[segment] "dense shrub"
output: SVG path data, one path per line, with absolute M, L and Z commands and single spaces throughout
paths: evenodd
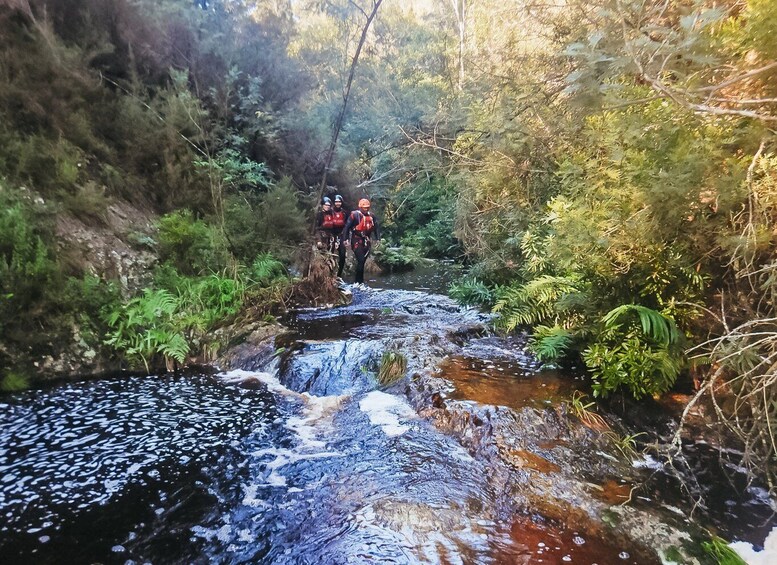
M 161 260 L 172 264 L 177 271 L 189 275 L 201 274 L 209 269 L 219 270 L 225 267 L 227 260 L 226 251 L 216 229 L 202 220 L 195 218 L 193 212 L 183 209 L 163 216 L 158 223 L 158 247 Z
M 418 263 L 421 259 L 418 248 L 405 246 L 399 247 L 391 247 L 382 245 L 375 250 L 372 254 L 374 259 L 378 266 L 385 271 L 390 272 L 402 272 L 412 270 Z
M 456 187 L 444 179 L 434 178 L 405 185 L 391 196 L 391 201 L 386 210 L 388 216 L 385 228 L 387 237 L 399 243 L 404 247 L 416 248 L 422 256 L 434 258 L 452 257 L 460 254 L 459 244 L 454 235 L 456 200 Z
M 29 192 L 12 192 L 4 186 L 0 184 L 0 333 L 11 324 L 32 323 L 42 315 L 50 289 L 54 287 L 54 282 L 58 275 L 58 268 L 44 239 L 50 237 L 40 220 L 41 206 L 32 202 Z
M 464 304 L 492 307 L 496 299 L 496 291 L 485 284 L 476 278 L 468 278 L 450 285 L 448 292 L 452 298 Z
M 122 303 L 113 303 L 110 308 L 102 308 L 103 317 L 109 328 L 105 343 L 134 366 L 142 366 L 148 371 L 159 368 L 163 361 L 169 369 L 174 362 L 184 364 L 189 355 L 198 353 L 203 341 L 212 330 L 234 319 L 248 301 L 259 299 L 263 301 L 280 300 L 278 286 L 288 282 L 285 266 L 271 255 L 263 254 L 254 261 L 251 267 L 240 267 L 233 271 L 214 272 L 203 276 L 191 276 L 178 271 L 169 262 L 156 269 L 153 287 L 146 288 L 138 295 Z

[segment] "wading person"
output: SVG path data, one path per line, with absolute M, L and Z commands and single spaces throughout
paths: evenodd
M 365 263 L 371 249 L 371 242 L 370 237 L 374 236 L 377 245 L 380 240 L 380 233 L 377 219 L 370 211 L 370 201 L 363 197 L 358 204 L 358 210 L 353 211 L 350 215 L 341 235 L 341 246 L 345 243 L 350 235 L 350 242 L 356 261 L 356 268 L 355 283 L 363 283 L 364 271 Z
M 348 210 L 344 207 L 343 197 L 337 193 L 334 198 L 334 206 L 332 212 L 333 220 L 333 234 L 337 243 L 338 261 L 338 266 L 337 277 L 342 277 L 343 270 L 345 265 L 346 257 L 346 246 L 340 242 L 340 236 L 345 226 L 349 214 Z
M 335 236 L 332 203 L 328 197 L 324 197 L 322 201 L 322 206 L 316 217 L 316 228 L 318 236 L 318 240 L 316 244 L 317 248 L 323 250 L 334 253 L 337 239 Z

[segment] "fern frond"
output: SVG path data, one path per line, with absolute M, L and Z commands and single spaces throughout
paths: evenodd
M 559 301 L 568 294 L 579 292 L 577 281 L 564 277 L 543 275 L 523 285 L 510 287 L 501 290 L 493 311 L 501 315 L 497 323 L 510 331 L 521 325 L 529 325 L 553 318 L 559 311 L 557 306 Z
M 567 352 L 573 340 L 573 334 L 569 330 L 557 325 L 551 326 L 539 325 L 534 328 L 534 333 L 530 347 L 540 361 L 554 361 L 563 357 Z
M 176 360 L 178 363 L 183 364 L 189 351 L 189 345 L 185 338 L 180 334 L 168 335 L 166 341 L 158 345 L 158 352 L 167 357 Z
M 485 306 L 493 303 L 494 297 L 494 291 L 476 278 L 465 280 L 451 284 L 448 291 L 450 297 L 459 302 L 465 304 L 472 304 Z
M 675 344 L 680 340 L 681 335 L 674 321 L 674 320 L 655 310 L 640 305 L 632 304 L 626 304 L 618 307 L 607 313 L 602 319 L 602 321 L 607 329 L 617 328 L 620 318 L 631 313 L 636 313 L 640 322 L 643 334 L 660 343 L 667 345 Z

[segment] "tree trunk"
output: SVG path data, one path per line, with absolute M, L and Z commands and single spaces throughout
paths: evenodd
M 323 197 L 326 187 L 328 172 L 333 158 L 340 132 L 342 128 L 346 112 L 352 84 L 359 58 L 367 36 L 368 31 L 372 22 L 376 16 L 379 8 L 383 0 L 375 0 L 371 13 L 367 15 L 367 19 L 362 31 L 354 56 L 351 63 L 349 75 L 343 94 L 343 103 L 334 127 L 332 139 L 328 149 L 320 188 L 319 203 Z
M 456 17 L 459 37 L 458 56 L 458 66 L 459 70 L 458 85 L 459 90 L 462 90 L 465 76 L 464 63 L 464 57 L 466 34 L 466 0 L 450 0 Z

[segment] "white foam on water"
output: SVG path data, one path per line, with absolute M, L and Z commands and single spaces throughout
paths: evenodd
M 199 525 L 192 526 L 190 529 L 195 536 L 203 539 L 207 541 L 211 541 L 215 535 L 215 530 L 209 529 Z
M 632 464 L 633 467 L 638 468 L 646 468 L 654 470 L 659 470 L 663 468 L 663 464 L 648 454 L 644 454 L 642 458 L 635 459 Z
M 278 470 L 288 465 L 299 461 L 335 457 L 342 457 L 341 453 L 334 451 L 329 451 L 309 453 L 300 453 L 297 448 L 288 449 L 284 448 L 268 448 L 251 453 L 257 457 L 262 457 L 268 455 L 272 455 L 276 457 L 264 464 L 270 472 L 266 479 L 268 485 L 273 486 L 282 487 L 287 485 L 286 477 L 280 474 Z
M 269 508 L 270 506 L 267 502 L 257 496 L 260 485 L 258 484 L 253 484 L 249 485 L 242 485 L 245 493 L 242 502 L 243 505 L 258 508 Z
M 254 380 L 261 382 L 267 387 L 268 391 L 288 395 L 294 394 L 292 391 L 283 386 L 275 376 L 269 373 L 263 372 L 255 372 L 236 369 L 219 375 L 225 382 L 232 383 L 239 383 Z
M 774 527 L 768 535 L 764 543 L 764 547 L 763 551 L 756 551 L 750 543 L 744 542 L 734 542 L 728 545 L 749 565 L 774 565 L 777 561 L 777 527 Z
M 417 419 L 417 414 L 408 404 L 396 396 L 379 391 L 371 391 L 359 403 L 360 410 L 368 415 L 370 421 L 373 425 L 380 426 L 384 433 L 389 436 L 395 436 L 402 435 L 410 429 L 407 421 Z
M 287 465 L 303 460 L 343 456 L 339 452 L 327 450 L 327 442 L 319 438 L 333 429 L 331 418 L 337 411 L 346 396 L 313 396 L 307 393 L 298 393 L 287 388 L 274 375 L 264 372 L 252 372 L 241 370 L 233 370 L 220 376 L 227 382 L 237 383 L 253 380 L 263 383 L 270 392 L 301 401 L 303 405 L 301 415 L 289 417 L 282 423 L 298 439 L 295 446 L 288 448 L 270 448 L 258 450 L 251 454 L 256 457 L 274 457 L 264 464 L 269 473 L 265 479 L 267 485 L 274 487 L 287 487 L 287 478 L 278 471 Z M 247 485 L 243 505 L 258 506 L 257 491 L 258 485 Z

